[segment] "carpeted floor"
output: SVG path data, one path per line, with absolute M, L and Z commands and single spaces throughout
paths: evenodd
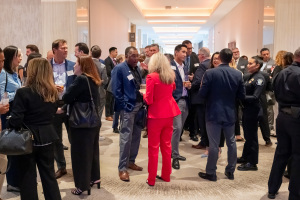
M 187 131 L 183 136 L 183 140 L 180 144 L 180 154 L 186 157 L 188 161 L 180 162 L 181 167 L 180 170 L 173 170 L 171 177 L 171 182 L 167 183 L 157 180 L 155 187 L 149 187 L 145 182 L 147 178 L 147 139 L 142 138 L 139 152 L 136 163 L 144 168 L 141 172 L 129 170 L 130 176 L 130 183 L 120 181 L 118 175 L 119 134 L 112 133 L 111 123 L 102 118 L 103 125 L 100 134 L 106 138 L 105 140 L 100 142 L 100 152 L 101 178 L 102 182 L 100 191 L 94 186 L 89 197 L 86 192 L 79 196 L 72 195 L 70 191 L 74 187 L 70 155 L 70 150 L 64 152 L 67 160 L 67 166 L 68 174 L 58 180 L 61 195 L 64 200 L 78 199 L 129 200 L 159 200 L 194 199 L 217 200 L 267 200 L 267 184 L 276 145 L 276 138 L 272 138 L 273 143 L 273 147 L 265 147 L 264 142 L 259 131 L 260 153 L 259 158 L 258 171 L 254 172 L 241 172 L 236 169 L 234 181 L 228 180 L 224 174 L 225 167 L 227 163 L 227 149 L 223 147 L 223 152 L 217 164 L 217 174 L 218 178 L 217 182 L 210 182 L 198 177 L 198 171 L 205 172 L 207 158 L 201 158 L 201 154 L 205 151 L 191 148 L 191 145 L 197 143 L 190 140 Z M 280 200 L 284 200 L 288 199 L 288 179 L 283 178 L 283 183 L 276 199 Z M 17 193 L 6 192 L 6 182 L 4 186 L 0 197 L 5 200 L 16 200 L 20 199 Z M 42 186 L 39 179 L 38 187 L 39 195 L 39 199 L 44 199 L 42 191 Z M 244 142 L 237 142 L 238 152 L 240 157 Z M 66 130 L 64 133 L 64 144 L 69 147 Z M 160 157 L 158 169 L 161 169 L 161 155 Z M 161 171 L 158 171 L 159 176 Z

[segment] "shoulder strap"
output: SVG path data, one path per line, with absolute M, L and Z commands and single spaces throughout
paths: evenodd
M 6 71 L 5 74 L 6 72 L 6 77 L 5 90 L 3 91 L 7 92 L 7 88 L 8 76 Z
M 89 89 L 89 92 L 91 97 L 91 101 L 93 101 L 93 99 L 90 86 L 88 77 L 86 76 L 84 77 L 86 77 Z

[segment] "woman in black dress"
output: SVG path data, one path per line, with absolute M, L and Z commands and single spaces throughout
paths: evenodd
M 75 185 L 75 189 L 70 192 L 75 195 L 80 195 L 84 191 L 88 191 L 88 194 L 90 194 L 90 189 L 95 183 L 100 189 L 100 174 L 99 151 L 99 138 L 100 126 L 92 128 L 78 128 L 70 127 L 71 138 L 71 156 L 74 179 Z M 82 102 L 82 103 L 91 101 L 89 89 L 89 84 L 91 91 L 92 95 L 96 108 L 98 108 L 99 96 L 98 92 L 98 88 L 101 82 L 97 69 L 91 57 L 89 56 L 82 56 L 77 59 L 76 65 L 74 67 L 74 73 L 77 77 L 72 84 L 68 89 L 64 95 L 63 99 L 65 103 L 70 104 L 70 112 L 72 112 L 72 107 L 75 102 Z

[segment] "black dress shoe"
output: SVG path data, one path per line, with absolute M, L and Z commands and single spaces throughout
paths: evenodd
M 234 173 L 232 172 L 225 172 L 225 175 L 229 178 L 227 179 L 234 180 Z
M 190 136 L 190 139 L 193 141 L 198 141 L 199 140 L 197 136 L 195 134 L 194 136 Z
M 199 177 L 200 177 L 204 179 L 206 179 L 210 181 L 217 181 L 217 176 L 215 175 L 211 175 L 206 173 L 200 172 L 198 173 Z
M 271 199 L 275 199 L 277 194 L 279 193 L 268 193 L 268 198 Z
M 177 159 L 182 161 L 186 161 L 186 158 L 182 156 L 179 155 L 177 158 Z
M 68 147 L 64 145 L 63 146 L 63 150 L 68 150 Z
M 174 158 L 176 159 L 173 159 L 172 163 L 172 167 L 175 169 L 180 169 L 179 159 L 178 158 Z
M 113 133 L 119 133 L 119 129 L 117 128 L 113 128 Z
M 252 164 L 248 162 L 248 163 L 243 164 L 237 167 L 238 170 L 241 171 L 257 171 L 258 169 L 256 164 Z
M 237 163 L 240 164 L 246 163 L 247 161 L 242 157 L 238 157 L 237 159 Z
M 285 171 L 283 175 L 284 177 L 290 179 L 290 175 L 289 175 L 288 171 Z

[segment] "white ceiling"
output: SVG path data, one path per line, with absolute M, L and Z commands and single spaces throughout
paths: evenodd
M 142 30 L 142 33 L 147 33 L 150 38 L 166 48 L 168 45 L 181 43 L 183 40 L 188 39 L 193 42 L 200 42 L 203 38 L 213 26 L 216 23 L 232 10 L 236 5 L 243 0 L 108 0 L 111 4 L 131 21 L 131 23 L 136 24 L 137 28 Z M 165 6 L 171 6 L 171 9 L 165 9 Z M 164 30 L 164 32 L 159 32 L 160 28 Z M 193 32 L 186 32 L 191 31 Z

